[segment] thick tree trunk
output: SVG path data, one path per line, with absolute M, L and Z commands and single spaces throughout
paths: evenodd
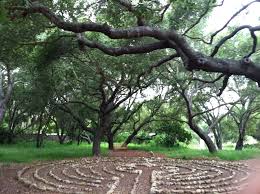
M 191 121 L 189 123 L 190 128 L 204 141 L 207 147 L 209 152 L 212 153 L 218 152 L 217 151 L 217 149 L 214 143 L 208 135 L 201 130 L 203 129 L 201 129 L 195 124 Z
M 97 130 L 95 132 L 93 142 L 92 152 L 93 156 L 97 156 L 99 157 L 101 153 L 101 140 L 103 135 L 102 128 L 97 128 Z
M 65 138 L 66 140 L 66 135 L 60 135 L 62 136 L 58 136 L 59 140 L 60 145 L 61 144 L 64 144 Z
M 42 142 L 43 142 L 42 136 L 41 129 L 38 129 L 37 135 L 36 138 L 36 147 L 39 148 L 42 146 Z
M 240 151 L 241 150 L 243 149 L 244 143 L 245 134 L 247 121 L 248 121 L 250 114 L 244 114 L 244 117 L 241 118 L 240 121 L 238 130 L 239 134 L 235 149 L 236 150 Z
M 99 126 L 95 132 L 94 137 L 92 151 L 93 156 L 100 156 L 101 152 L 100 143 L 101 145 L 101 140 L 105 133 L 107 133 L 110 128 L 111 124 L 111 113 L 107 113 L 104 111 L 102 111 L 100 114 L 100 119 Z M 107 110 L 104 108 L 100 109 L 102 110 Z
M 235 150 L 240 151 L 243 149 L 244 143 L 244 139 L 240 134 L 236 144 Z
M 214 153 L 217 152 L 216 145 L 215 147 L 214 143 L 209 136 L 203 133 L 200 135 L 199 135 L 201 139 L 203 139 L 205 143 L 207 146 L 208 150 L 210 153 Z
M 242 126 L 239 130 L 239 136 L 237 141 L 236 144 L 235 150 L 240 151 L 243 149 L 244 144 L 245 132 L 245 128 L 243 127 Z
M 133 134 L 130 134 L 122 145 L 121 147 L 127 147 L 127 146 L 134 138 L 137 134 L 138 132 L 138 130 L 134 130 L 132 133 Z
M 114 137 L 112 133 L 111 134 L 111 130 L 110 129 L 107 135 L 108 145 L 108 149 L 110 150 L 114 150 Z
M 82 141 L 81 137 L 82 131 L 83 130 L 79 130 L 78 132 L 77 139 L 77 145 L 79 146 Z
M 60 144 L 64 144 L 64 142 L 66 138 L 66 134 L 64 134 L 64 130 L 62 128 L 61 130 L 61 134 L 59 134 L 59 130 L 57 129 L 56 131 L 59 141 Z

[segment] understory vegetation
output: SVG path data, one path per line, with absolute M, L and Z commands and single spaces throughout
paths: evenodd
M 39 149 L 35 147 L 33 142 L 21 142 L 16 144 L 8 145 L 0 145 L 0 163 L 27 163 L 43 161 L 69 159 L 73 159 L 85 157 L 91 157 L 91 145 L 86 143 L 78 145 L 74 142 L 75 143 L 67 143 L 62 145 L 57 142 L 50 141 L 46 141 L 43 147 Z M 160 153 L 166 156 L 171 158 L 188 159 L 214 159 L 229 160 L 233 161 L 238 160 L 252 159 L 253 158 L 260 157 L 260 148 L 245 148 L 243 151 L 239 152 L 230 149 L 220 151 L 215 154 L 211 154 L 206 150 L 200 150 L 179 145 L 180 146 L 167 147 L 157 146 L 150 144 L 134 144 L 130 143 L 128 147 L 129 150 L 138 150 L 156 153 Z M 101 148 L 102 156 L 108 156 L 108 147 L 107 143 L 102 143 Z
M 154 152 L 158 151 L 170 157 L 187 158 L 205 157 L 235 160 L 250 158 L 258 154 L 259 150 L 254 144 L 260 144 L 260 53 L 259 38 L 260 26 L 253 23 L 243 24 L 237 18 L 244 21 L 243 14 L 250 15 L 249 9 L 260 1 L 253 1 L 243 5 L 229 18 L 220 25 L 212 25 L 212 18 L 218 9 L 224 9 L 226 5 L 224 1 L 208 0 L 164 0 L 137 0 L 133 1 L 123 0 L 92 1 L 78 0 L 35 1 L 27 0 L 1 0 L 0 5 L 0 161 L 28 162 L 36 160 L 58 159 L 89 156 L 101 156 L 116 148 L 140 149 Z M 233 148 L 226 148 L 226 144 L 231 144 Z

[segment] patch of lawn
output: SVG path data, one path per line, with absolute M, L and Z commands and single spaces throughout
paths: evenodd
M 51 141 L 46 141 L 43 148 L 35 148 L 35 142 L 21 142 L 16 144 L 8 145 L 0 145 L 0 163 L 25 162 L 30 162 L 50 160 L 57 160 L 86 157 L 90 157 L 92 150 L 92 145 L 83 143 L 78 146 L 76 143 L 72 144 L 66 144 L 60 145 L 59 143 Z M 211 154 L 206 150 L 191 149 L 191 148 L 181 146 L 177 147 L 173 147 L 169 148 L 145 144 L 137 145 L 139 144 L 129 144 L 128 149 L 133 150 L 139 150 L 150 151 L 164 154 L 169 157 L 173 158 L 188 159 L 216 159 L 216 158 L 224 160 L 243 160 L 258 157 L 260 157 L 260 148 L 245 148 L 243 151 L 225 150 L 220 151 L 214 154 Z M 107 155 L 107 144 L 102 142 L 101 149 L 103 156 Z
M 256 148 L 245 148 L 244 150 L 240 151 L 230 150 L 226 150 L 218 151 L 217 153 L 211 154 L 207 150 L 203 150 L 193 149 L 185 147 L 176 147 L 168 148 L 157 146 L 152 146 L 148 144 L 143 144 L 139 145 L 135 144 L 129 144 L 129 149 L 138 150 L 142 150 L 156 152 L 164 154 L 169 157 L 173 158 L 190 159 L 200 159 L 205 158 L 212 159 L 216 158 L 224 160 L 231 160 L 229 161 L 242 160 L 249 159 L 253 158 L 260 157 L 260 149 Z
M 58 160 L 72 158 L 88 157 L 91 156 L 92 148 L 92 146 L 88 144 L 83 143 L 78 146 L 76 143 L 72 144 L 66 144 L 60 145 L 59 143 L 50 141 L 46 141 L 43 148 L 36 148 L 34 142 L 23 142 L 11 145 L 0 145 L 0 162 L 10 163 L 11 162 L 29 162 L 47 160 Z M 103 155 L 106 155 L 107 151 L 107 147 L 106 143 L 101 145 Z

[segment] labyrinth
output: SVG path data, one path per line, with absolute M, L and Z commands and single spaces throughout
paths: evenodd
M 151 193 L 229 193 L 235 193 L 244 185 L 249 173 L 249 169 L 246 165 L 236 162 L 232 162 L 209 160 L 185 160 L 162 158 L 142 158 L 135 158 L 102 157 L 104 158 L 85 158 L 78 160 L 67 160 L 56 162 L 36 164 L 26 167 L 18 172 L 18 180 L 28 186 L 48 193 L 105 193 L 109 194 L 116 193 L 128 193 L 132 194 Z

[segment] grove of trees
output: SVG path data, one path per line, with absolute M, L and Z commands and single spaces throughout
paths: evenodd
M 224 5 L 226 1 L 208 0 L 132 0 L 101 0 L 97 1 L 71 0 L 1 0 L 0 5 L 0 128 L 0 143 L 13 143 L 26 134 L 35 134 L 36 146 L 42 147 L 47 133 L 56 133 L 61 144 L 68 138 L 79 142 L 83 139 L 93 143 L 93 155 L 99 156 L 101 152 L 101 141 L 107 141 L 110 149 L 114 149 L 114 142 L 120 140 L 125 147 L 137 137 L 147 139 L 149 133 L 154 133 L 157 144 L 165 146 L 173 146 L 181 142 L 188 143 L 195 137 L 203 140 L 211 153 L 221 150 L 224 142 L 231 141 L 236 142 L 235 150 L 242 150 L 246 134 L 251 135 L 259 139 L 260 95 L 260 54 L 258 41 L 260 26 L 242 25 L 233 24 L 233 21 L 251 7 L 260 2 L 256 0 L 249 2 L 233 13 L 229 19 L 223 22 L 223 26 L 215 32 L 206 32 L 207 22 L 212 12 Z M 209 137 L 210 132 L 214 134 L 214 140 Z

